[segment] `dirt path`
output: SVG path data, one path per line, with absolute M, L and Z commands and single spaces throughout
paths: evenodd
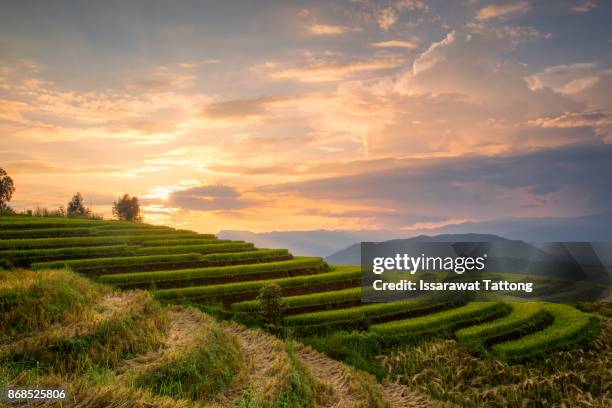
M 437 408 L 445 406 L 437 402 L 431 400 L 423 395 L 410 390 L 408 387 L 400 384 L 388 382 L 385 382 L 380 385 L 383 397 L 386 401 L 390 403 L 392 407 L 429 408 Z
M 271 335 L 257 329 L 253 329 L 231 322 L 227 322 L 222 324 L 224 331 L 237 339 L 240 349 L 243 354 L 243 367 L 227 390 L 216 396 L 215 400 L 205 405 L 209 408 L 216 407 L 235 407 L 245 394 L 256 395 L 273 395 L 278 384 L 283 382 L 285 378 L 278 378 L 283 366 L 290 364 L 283 342 Z
M 196 335 L 200 332 L 202 327 L 210 322 L 211 318 L 195 309 L 175 307 L 169 311 L 170 325 L 165 343 L 160 349 L 136 357 L 127 361 L 115 370 L 119 375 L 120 378 L 135 371 L 145 371 L 160 363 L 166 356 L 178 354 L 190 348 L 196 340 Z
M 296 353 L 298 357 L 306 366 L 315 377 L 323 380 L 329 384 L 333 389 L 339 400 L 330 403 L 329 408 L 349 408 L 361 405 L 360 400 L 362 399 L 351 384 L 351 377 L 350 372 L 344 364 L 325 355 L 309 347 L 304 347 Z
M 367 379 L 366 375 L 343 363 L 333 359 L 309 347 L 304 347 L 298 353 L 299 358 L 311 371 L 317 377 L 322 379 L 331 385 L 339 398 L 338 402 L 329 406 L 335 408 L 345 408 L 360 406 L 367 406 L 368 393 L 377 393 L 394 408 L 437 408 L 441 406 L 424 396 L 413 392 L 403 385 L 386 382 L 382 384 Z

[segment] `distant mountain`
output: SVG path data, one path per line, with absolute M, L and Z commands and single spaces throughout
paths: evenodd
M 414 244 L 418 243 L 439 242 L 497 242 L 510 241 L 496 235 L 488 234 L 469 234 L 445 234 L 434 236 L 421 235 L 416 237 L 405 239 L 397 239 L 385 241 L 389 247 L 400 247 L 403 245 L 408 244 L 415 248 Z M 325 258 L 327 262 L 340 265 L 359 265 L 361 262 L 361 243 L 356 243 Z
M 288 248 L 294 255 L 313 256 L 323 256 L 331 254 L 355 242 L 368 241 L 381 241 L 399 237 L 398 235 L 388 231 L 342 231 L 324 230 L 302 231 L 277 231 L 262 233 L 255 233 L 247 231 L 227 230 L 222 230 L 217 235 L 222 239 L 243 240 L 249 242 L 254 242 L 257 247 L 264 248 Z
M 418 238 L 423 235 L 439 237 L 446 234 L 454 235 L 471 233 L 476 234 L 494 235 L 500 237 L 528 242 L 612 242 L 612 212 L 599 214 L 572 218 L 551 217 L 533 218 L 521 218 L 511 217 L 479 222 L 469 222 L 445 225 L 437 228 L 408 230 L 397 232 L 382 230 L 358 231 L 326 230 L 300 231 L 277 231 L 262 233 L 243 231 L 225 230 L 218 233 L 219 237 L 226 239 L 244 240 L 255 243 L 260 248 L 287 248 L 296 255 L 321 256 L 330 258 L 340 251 L 362 241 L 382 241 L 414 237 Z
M 612 242 L 612 212 L 570 218 L 551 217 L 533 218 L 521 218 L 511 217 L 488 221 L 478 222 L 468 222 L 457 224 L 449 224 L 438 228 L 409 231 L 408 235 L 424 234 L 429 235 L 470 233 L 495 234 L 506 238 L 534 242 Z

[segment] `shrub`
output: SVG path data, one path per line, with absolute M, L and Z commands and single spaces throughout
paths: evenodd
M 132 197 L 131 198 L 129 194 L 125 194 L 113 203 L 112 213 L 117 219 L 122 220 L 136 222 L 142 221 L 142 218 L 140 214 L 140 208 L 139 201 L 137 197 Z
M 270 324 L 276 327 L 280 326 L 287 309 L 287 302 L 282 298 L 280 285 L 279 287 L 277 283 L 270 283 L 261 288 L 257 300 L 259 303 L 259 311 Z
M 7 211 L 10 207 L 6 204 L 11 200 L 12 196 L 16 189 L 15 188 L 13 179 L 10 177 L 4 169 L 0 168 L 0 211 Z
M 68 203 L 66 213 L 68 217 L 86 217 L 91 213 L 90 209 L 85 207 L 83 203 L 84 201 L 83 197 L 80 192 L 77 192 L 72 198 L 70 202 Z

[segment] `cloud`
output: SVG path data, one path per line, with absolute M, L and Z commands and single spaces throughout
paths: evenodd
M 526 80 L 531 89 L 542 89 L 546 87 L 563 94 L 574 94 L 594 85 L 599 81 L 597 64 L 590 62 L 577 63 L 566 65 L 565 64 L 548 67 L 543 70 L 526 77 Z
M 124 82 L 127 88 L 132 89 L 150 91 L 169 89 L 177 89 L 186 88 L 192 85 L 197 78 L 193 73 L 185 72 L 185 68 L 194 68 L 201 63 L 192 62 L 190 63 L 178 63 L 175 67 L 158 66 L 140 70 L 134 70 L 129 72 L 129 78 Z M 181 68 L 177 70 L 176 67 Z
M 237 118 L 256 116 L 263 115 L 268 107 L 287 100 L 287 98 L 273 97 L 259 97 L 261 98 L 247 99 L 239 99 L 213 103 L 206 106 L 203 113 L 207 117 L 220 119 Z
M 398 12 L 395 8 L 391 7 L 386 7 L 379 13 L 378 18 L 378 24 L 380 28 L 384 30 L 388 30 L 398 20 L 399 16 Z
M 176 64 L 179 68 L 186 69 L 194 69 L 207 65 L 220 64 L 222 60 L 216 59 L 205 59 L 207 60 L 186 61 L 180 62 Z
M 449 220 L 447 216 L 436 216 L 408 211 L 399 211 L 392 209 L 384 209 L 380 208 L 374 209 L 338 209 L 318 207 L 304 209 L 302 213 L 306 215 L 320 216 L 328 218 L 337 219 L 359 220 L 372 228 L 372 223 L 392 229 L 396 229 L 398 225 L 411 225 L 425 223 L 435 223 Z
M 414 39 L 409 41 L 401 40 L 391 40 L 373 43 L 369 46 L 376 48 L 402 48 L 413 49 L 418 48 L 419 44 L 418 39 Z
M 127 82 L 128 87 L 132 88 L 149 90 L 154 89 L 152 90 L 159 89 L 170 88 L 174 86 L 174 81 L 170 79 L 148 79 L 150 80 L 144 79 L 139 80 L 133 80 Z
M 375 58 L 356 60 L 349 60 L 343 61 L 339 60 L 317 59 L 311 60 L 307 65 L 276 70 L 269 73 L 270 77 L 276 79 L 292 79 L 304 82 L 320 82 L 337 81 L 362 72 L 376 71 L 381 70 L 395 68 L 403 64 L 404 60 L 396 57 L 373 57 Z
M 28 111 L 30 107 L 27 103 L 11 100 L 4 99 L 0 99 L 0 119 L 9 121 L 14 122 L 22 122 L 25 120 L 24 113 Z
M 63 165 L 48 161 L 36 160 L 17 160 L 15 161 L 10 161 L 5 163 L 5 168 L 12 174 L 61 174 L 68 173 L 79 174 L 102 173 L 117 173 L 125 170 L 123 168 L 116 166 L 78 166 L 80 165 L 71 166 Z
M 612 145 L 593 144 L 568 146 L 555 149 L 547 149 L 520 155 L 480 156 L 469 156 L 447 159 L 442 161 L 429 159 L 411 163 L 405 166 L 388 170 L 262 187 L 258 191 L 265 194 L 290 194 L 313 200 L 328 200 L 336 204 L 369 205 L 381 209 L 392 208 L 399 212 L 409 212 L 435 217 L 451 214 L 455 217 L 475 218 L 484 217 L 500 217 L 509 214 L 537 214 L 544 215 L 597 212 L 609 209 L 609 203 L 612 198 L 612 186 L 600 175 L 612 173 Z
M 338 89 L 337 102 L 329 113 L 330 120 L 320 121 L 321 113 L 310 122 L 320 132 L 345 130 L 360 136 L 366 157 L 442 155 L 450 156 L 476 152 L 492 154 L 521 150 L 528 150 L 598 139 L 597 135 L 587 129 L 560 131 L 549 129 L 535 129 L 527 122 L 544 117 L 557 117 L 566 112 L 580 112 L 584 107 L 583 102 L 573 96 L 559 94 L 548 88 L 531 89 L 524 80 L 529 73 L 529 67 L 511 57 L 517 45 L 516 40 L 487 31 L 456 30 L 451 32 L 415 57 L 412 65 L 401 74 L 344 82 Z
M 588 126 L 598 126 L 612 123 L 612 112 L 596 111 L 591 111 L 589 112 L 565 113 L 560 116 L 552 118 L 540 118 L 530 122 L 531 124 L 544 127 L 557 128 L 579 127 Z
M 487 20 L 496 18 L 514 16 L 524 14 L 530 10 L 530 6 L 529 2 L 525 1 L 519 1 L 521 2 L 508 3 L 502 4 L 490 5 L 480 9 L 476 14 L 476 20 Z
M 245 208 L 254 205 L 254 201 L 243 198 L 239 192 L 233 187 L 222 185 L 202 185 L 173 192 L 169 194 L 167 201 L 163 204 L 167 207 L 177 207 L 182 209 L 198 211 L 217 211 L 236 210 Z
M 571 10 L 575 12 L 584 13 L 589 12 L 594 9 L 598 6 L 597 2 L 593 0 L 587 0 L 577 3 L 571 7 Z
M 125 119 L 111 122 L 107 125 L 107 129 L 111 132 L 121 132 L 133 130 L 141 133 L 150 135 L 155 134 L 174 133 L 177 129 L 177 122 L 168 120 L 168 121 L 140 118 L 135 118 L 133 119 Z
M 390 29 L 399 19 L 401 15 L 404 11 L 428 11 L 429 9 L 428 5 L 424 2 L 419 0 L 397 0 L 390 3 L 388 6 L 381 9 L 377 12 L 377 22 L 380 28 L 386 31 Z
M 314 24 L 308 27 L 309 33 L 313 35 L 324 36 L 328 36 L 339 35 L 351 32 L 358 32 L 363 31 L 358 27 L 350 27 L 338 25 L 326 24 Z
M 612 93 L 608 91 L 612 85 L 612 69 L 606 69 L 602 70 L 597 64 L 590 62 L 552 66 L 530 75 L 525 78 L 530 88 L 534 90 L 544 90 L 549 89 L 553 91 L 567 96 L 582 103 L 586 110 L 608 110 L 612 104 Z

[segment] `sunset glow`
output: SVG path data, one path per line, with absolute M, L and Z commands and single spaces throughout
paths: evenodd
M 17 189 L 11 204 L 15 209 L 64 206 L 77 190 L 84 195 L 86 204 L 109 218 L 112 202 L 124 192 L 141 198 L 145 220 L 212 233 L 222 230 L 407 229 L 450 222 L 510 216 L 580 216 L 610 209 L 612 186 L 600 176 L 612 167 L 612 4 L 603 1 L 587 8 L 583 1 L 511 2 L 394 0 L 384 1 L 341 1 L 267 2 L 161 2 L 127 2 L 116 8 L 84 3 L 39 2 L 35 12 L 26 2 L 4 2 L 0 7 L 0 163 L 14 179 Z

